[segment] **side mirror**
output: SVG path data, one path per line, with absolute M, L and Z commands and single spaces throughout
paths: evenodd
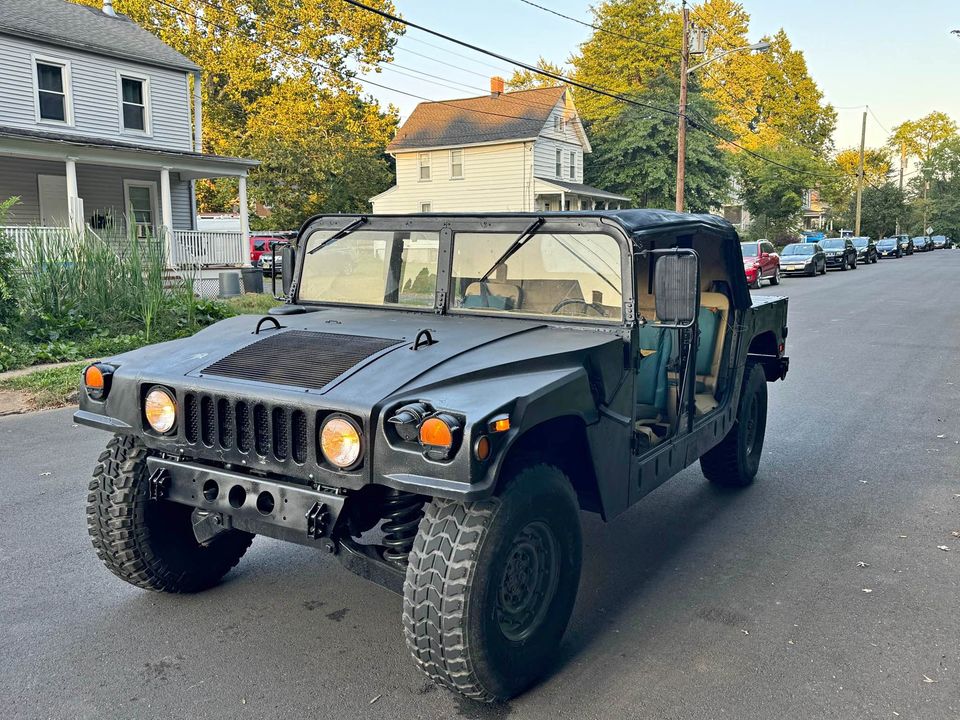
M 296 254 L 294 248 L 289 244 L 283 246 L 281 253 L 282 289 L 284 297 L 289 297 L 292 284 L 295 272 Z
M 664 254 L 656 260 L 654 284 L 656 312 L 659 323 L 667 325 L 688 326 L 693 324 L 697 316 L 699 301 L 699 269 L 697 257 L 693 252 L 678 254 Z

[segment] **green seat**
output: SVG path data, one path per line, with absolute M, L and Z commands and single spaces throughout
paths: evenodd
M 698 316 L 699 328 L 699 343 L 696 358 L 696 375 L 710 375 L 720 329 L 720 322 L 722 315 L 720 309 L 701 306 Z
M 673 346 L 671 331 L 645 324 L 639 331 L 639 349 L 654 352 L 641 358 L 635 380 L 635 399 L 637 406 L 637 417 L 643 419 L 651 419 L 666 413 L 668 396 L 667 369 Z

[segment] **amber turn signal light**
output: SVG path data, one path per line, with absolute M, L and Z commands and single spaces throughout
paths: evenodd
M 511 424 L 509 416 L 499 416 L 492 419 L 489 424 L 490 432 L 497 433 L 505 432 L 511 429 Z
M 98 400 L 104 399 L 109 391 L 110 383 L 113 371 L 111 366 L 101 363 L 97 363 L 87 367 L 84 372 L 83 376 L 84 386 L 87 394 L 91 399 Z
M 427 418 L 421 425 L 419 431 L 419 438 L 421 443 L 427 446 L 447 448 L 451 447 L 453 443 L 453 435 L 452 428 L 442 419 L 438 416 Z

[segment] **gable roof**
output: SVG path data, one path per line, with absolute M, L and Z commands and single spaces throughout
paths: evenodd
M 388 152 L 434 147 L 457 146 L 486 143 L 535 139 L 540 133 L 554 108 L 564 95 L 565 87 L 553 87 L 437 102 L 419 103 L 387 148 Z
M 61 0 L 0 0 L 0 33 L 8 34 L 148 64 L 188 71 L 200 70 L 196 64 L 164 43 L 125 15 L 108 16 L 99 9 Z

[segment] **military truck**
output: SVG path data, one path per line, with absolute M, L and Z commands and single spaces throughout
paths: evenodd
M 707 480 L 722 486 L 746 486 L 757 474 L 764 438 L 769 383 L 786 376 L 787 299 L 749 295 L 743 274 L 738 235 L 718 217 L 649 210 L 626 211 L 480 215 L 330 216 L 312 218 L 282 255 L 284 303 L 267 315 L 229 318 L 186 338 L 120 354 L 86 368 L 76 422 L 112 433 L 89 486 L 88 524 L 94 547 L 109 571 L 140 588 L 175 593 L 197 592 L 215 584 L 239 561 L 257 534 L 312 546 L 337 557 L 351 571 L 402 594 L 402 630 L 416 664 L 435 681 L 478 701 L 508 698 L 527 688 L 549 667 L 573 609 L 581 565 L 581 510 L 611 520 L 697 459 Z

